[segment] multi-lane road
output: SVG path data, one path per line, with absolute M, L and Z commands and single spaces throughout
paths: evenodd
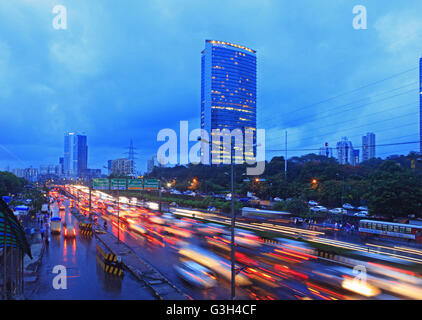
M 401 248 L 353 242 L 328 238 L 323 231 L 300 228 L 290 225 L 278 225 L 267 223 L 248 223 L 240 220 L 237 224 L 236 249 L 236 260 L 238 271 L 236 278 L 238 285 L 244 280 L 245 285 L 236 287 L 236 295 L 238 299 L 305 299 L 422 298 L 422 293 L 419 286 L 422 282 L 418 272 L 408 271 L 410 264 L 413 269 L 422 261 L 422 252 L 417 249 Z M 230 278 L 227 272 L 230 268 L 230 240 L 227 226 L 231 222 L 226 218 L 210 213 L 181 209 L 172 210 L 171 214 L 161 214 L 138 204 L 120 203 L 118 209 L 115 199 L 110 196 L 96 192 L 91 195 L 91 210 L 98 218 L 97 225 L 102 226 L 107 221 L 107 232 L 110 232 L 131 248 L 138 256 L 153 266 L 191 299 L 230 299 Z M 299 236 L 311 243 L 341 248 L 363 253 L 386 257 L 374 261 L 349 259 L 347 263 L 318 258 L 313 247 L 306 243 L 282 238 Z M 76 270 L 90 255 L 95 257 L 95 246 L 80 241 L 79 245 L 59 249 L 55 247 L 52 261 L 57 262 L 70 263 Z M 73 206 L 86 215 L 90 200 L 86 189 L 68 186 L 66 191 L 52 194 L 53 198 L 66 205 L 66 214 L 69 214 L 69 198 Z M 176 268 L 190 260 L 210 269 L 217 281 L 208 289 L 198 287 L 195 278 L 208 278 L 197 274 L 198 270 L 187 270 L 177 273 Z M 255 231 L 268 231 L 280 233 L 280 237 L 276 243 L 268 243 L 253 233 Z M 357 266 L 364 266 L 368 281 L 364 282 L 354 282 L 357 274 L 353 268 Z M 91 281 L 97 281 L 93 288 L 102 286 L 97 272 L 97 279 L 91 275 Z M 392 286 L 397 280 L 401 281 L 405 289 L 397 289 Z M 134 279 L 125 279 L 128 287 L 135 284 Z M 139 296 L 130 296 L 136 299 L 148 298 L 142 296 L 142 290 L 138 290 Z M 101 298 L 111 297 L 107 291 L 102 291 Z M 126 290 L 120 290 L 121 297 L 126 298 Z M 80 294 L 82 298 L 89 293 L 85 291 Z M 394 269 L 391 269 L 390 261 L 394 261 Z M 43 268 L 48 273 L 48 262 Z M 64 256 L 71 260 L 63 261 Z M 121 223 L 118 225 L 117 214 Z M 74 255 L 69 257 L 69 251 Z

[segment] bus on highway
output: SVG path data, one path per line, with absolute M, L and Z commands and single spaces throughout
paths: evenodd
M 414 225 L 398 223 L 377 221 L 373 220 L 360 220 L 359 227 L 359 235 L 362 237 L 371 237 L 375 236 L 412 241 L 414 241 L 418 243 L 422 243 L 422 226 L 418 225 Z
M 62 221 L 61 220 L 60 213 L 57 211 L 55 211 L 52 216 L 50 226 L 52 235 L 53 234 L 60 234 L 61 232 L 61 225 Z

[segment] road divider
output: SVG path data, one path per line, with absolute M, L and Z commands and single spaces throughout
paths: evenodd
M 79 226 L 79 230 L 81 235 L 86 236 L 91 236 L 92 238 L 93 232 L 93 225 L 89 223 L 81 223 L 80 221 Z
M 96 247 L 97 251 L 97 260 L 100 265 L 106 273 L 117 276 L 122 277 L 123 275 L 123 267 L 122 263 L 121 258 L 113 253 L 110 253 L 105 247 L 98 243 Z

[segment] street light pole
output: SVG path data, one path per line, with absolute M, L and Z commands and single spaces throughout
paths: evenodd
M 162 198 L 161 183 L 161 177 L 159 180 L 159 212 L 162 213 Z
M 117 208 L 118 224 L 117 231 L 118 235 L 117 239 L 117 243 L 120 244 L 120 219 L 119 210 L 120 212 L 119 207 L 119 188 L 117 188 Z
M 234 189 L 235 191 L 234 184 L 234 170 L 233 157 L 234 147 L 233 142 L 234 139 L 232 138 L 230 146 L 231 147 L 230 152 L 230 156 L 231 162 L 230 160 L 231 182 L 231 299 L 235 301 L 235 278 L 236 274 L 235 265 L 235 200 Z M 200 137 L 199 136 L 198 140 L 209 144 L 210 142 Z
M 235 204 L 234 175 L 233 152 L 233 142 L 231 145 L 231 202 L 231 213 L 232 217 L 231 222 L 231 296 L 232 300 L 235 300 L 235 277 L 236 273 L 235 266 Z

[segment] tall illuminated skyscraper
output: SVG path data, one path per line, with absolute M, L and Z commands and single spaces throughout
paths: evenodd
M 201 128 L 204 129 L 211 135 L 212 130 L 217 129 L 227 129 L 231 131 L 235 129 L 241 129 L 243 133 L 248 129 L 254 132 L 254 142 L 256 138 L 256 90 L 257 86 L 256 51 L 240 45 L 221 41 L 210 40 L 206 40 L 205 44 L 205 48 L 202 52 L 201 69 Z M 230 155 L 216 150 L 210 151 L 220 153 L 223 159 L 230 157 Z M 254 152 L 250 153 L 244 152 L 245 159 L 254 157 Z
M 375 134 L 368 131 L 367 135 L 362 137 L 362 161 L 366 161 L 370 159 L 375 158 Z
M 64 152 L 63 167 L 65 176 L 70 177 L 74 177 L 81 176 L 87 168 L 88 156 L 87 137 L 84 135 L 79 135 L 73 132 L 65 133 L 64 140 Z

